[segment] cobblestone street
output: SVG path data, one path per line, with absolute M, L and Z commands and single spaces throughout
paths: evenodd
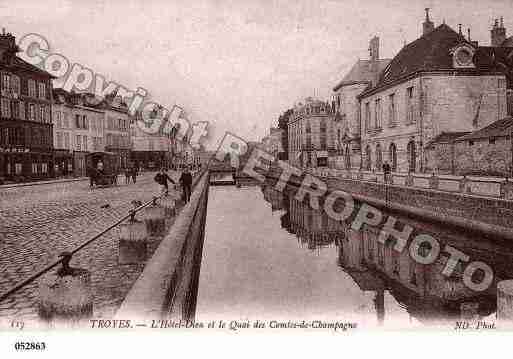
M 4 292 L 16 283 L 32 274 L 58 258 L 59 253 L 72 249 L 127 214 L 132 200 L 149 201 L 159 190 L 158 186 L 153 180 L 154 173 L 143 173 L 135 184 L 124 185 L 124 177 L 119 176 L 118 187 L 90 189 L 88 181 L 58 183 L 12 188 L 0 188 L 0 292 Z M 141 272 L 143 265 L 118 265 L 118 247 L 119 229 L 115 228 L 76 254 L 71 261 L 71 266 L 84 268 L 91 271 L 94 295 L 94 316 L 110 316 Z M 37 317 L 37 280 L 0 304 L 0 318 L 19 318 L 28 319 Z M 150 243 L 150 254 L 154 250 L 161 238 L 153 238 Z M 177 174 L 169 173 L 174 179 Z

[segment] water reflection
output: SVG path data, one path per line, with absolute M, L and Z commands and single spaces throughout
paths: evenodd
M 331 247 L 338 252 L 338 267 L 349 275 L 362 292 L 374 292 L 374 304 L 378 322 L 382 324 L 385 317 L 384 297 L 387 292 L 414 318 L 425 323 L 441 321 L 447 323 L 459 319 L 462 314 L 460 308 L 462 303 L 471 302 L 478 303 L 480 317 L 485 317 L 496 312 L 496 282 L 484 293 L 473 292 L 463 284 L 462 275 L 464 267 L 459 265 L 449 278 L 441 273 L 448 259 L 448 254 L 442 254 L 437 261 L 429 265 L 419 264 L 411 258 L 407 247 L 401 254 L 393 249 L 394 241 L 389 239 L 385 244 L 378 242 L 379 229 L 366 226 L 360 231 L 352 230 L 348 224 L 331 219 L 322 211 L 313 209 L 305 202 L 296 201 L 291 190 L 282 193 L 275 190 L 270 186 L 265 185 L 261 187 L 266 201 L 270 203 L 273 210 L 284 209 L 281 219 L 281 227 L 297 237 L 300 246 L 312 251 L 318 251 L 324 248 Z M 441 248 L 449 244 L 470 256 L 471 261 L 482 260 L 492 267 L 498 278 L 504 279 L 513 277 L 508 264 L 513 258 L 512 250 L 508 246 L 495 243 L 434 225 L 396 216 L 401 223 L 407 223 L 423 233 L 430 234 L 441 242 Z M 421 247 L 420 251 L 430 249 Z

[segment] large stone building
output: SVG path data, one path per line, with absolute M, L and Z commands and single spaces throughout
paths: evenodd
M 381 71 L 388 65 L 391 59 L 379 59 L 379 37 L 374 37 L 370 42 L 369 46 L 370 56 L 370 60 L 358 60 L 340 82 L 333 88 L 332 109 L 335 114 L 335 123 L 337 156 L 335 167 L 349 169 L 359 169 L 361 165 L 361 136 L 360 113 L 360 106 L 357 96 L 359 95 L 370 86 L 376 85 Z
M 425 152 L 425 146 L 442 133 L 451 133 L 477 130 L 505 117 L 507 108 L 506 101 L 507 80 L 503 64 L 507 58 L 504 48 L 478 46 L 477 42 L 463 36 L 460 29 L 458 33 L 444 23 L 436 28 L 426 12 L 426 19 L 423 25 L 423 33 L 421 37 L 409 44 L 405 45 L 382 72 L 376 86 L 370 87 L 359 96 L 361 116 L 362 136 L 362 167 L 367 170 L 380 170 L 384 161 L 389 161 L 394 171 L 431 171 L 438 164 L 430 162 Z
M 330 105 L 319 100 L 315 100 L 311 98 L 307 98 L 304 104 L 300 103 L 294 107 L 292 115 L 288 118 L 288 136 L 289 162 L 294 165 L 300 167 L 324 167 L 328 166 L 328 158 L 335 153 L 334 122 L 334 115 Z
M 52 76 L 46 72 L 20 59 L 16 54 L 20 51 L 15 42 L 15 37 L 4 30 L 0 37 L 0 181 L 7 180 L 21 181 L 26 180 L 47 178 L 53 176 L 53 155 L 52 116 L 51 112 L 52 104 Z
M 54 144 L 55 172 L 57 176 L 63 176 L 67 175 L 82 176 L 86 176 L 86 154 L 90 152 L 100 151 L 104 151 L 105 147 L 105 112 L 92 94 L 80 93 L 70 93 L 60 88 L 56 88 L 53 92 L 54 101 L 53 112 L 54 123 L 53 130 Z

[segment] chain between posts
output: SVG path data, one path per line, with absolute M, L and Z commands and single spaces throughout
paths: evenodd
M 63 276 L 71 273 L 71 269 L 69 265 L 73 255 L 111 230 L 126 220 L 135 221 L 135 214 L 151 204 L 156 205 L 157 201 L 166 195 L 164 193 L 158 196 L 154 196 L 151 200 L 144 203 L 129 211 L 129 214 L 123 217 L 93 237 L 84 242 L 71 251 L 62 252 L 59 256 L 60 258 L 36 273 L 15 285 L 11 289 L 0 295 L 0 303 L 19 290 L 32 282 L 61 263 L 62 267 L 57 274 Z

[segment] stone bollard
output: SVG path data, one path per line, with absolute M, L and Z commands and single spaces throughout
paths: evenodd
M 155 236 L 163 236 L 165 233 L 165 208 L 157 203 L 153 203 L 153 204 L 149 206 L 145 209 L 144 218 L 147 230 L 150 235 Z
M 118 260 L 118 264 L 137 264 L 145 262 L 147 259 L 148 251 L 147 246 L 148 232 L 145 222 L 134 220 L 131 219 L 128 223 L 120 224 L 120 230 Z
M 497 285 L 497 320 L 501 326 L 507 326 L 511 328 L 513 325 L 513 280 L 502 280 Z
M 433 172 L 432 175 L 429 179 L 429 187 L 432 189 L 438 189 L 439 187 L 439 179 Z
M 500 187 L 500 198 L 502 198 L 508 200 L 513 200 L 513 182 L 512 182 L 507 179 L 505 181 L 501 182 Z
M 474 321 L 479 320 L 479 315 L 478 311 L 479 307 L 479 303 L 471 302 L 465 302 L 460 305 L 460 311 L 461 319 L 463 320 L 470 321 Z
M 165 209 L 165 215 L 167 218 L 176 216 L 176 202 L 175 195 L 171 193 L 161 198 L 160 202 L 161 204 Z
M 74 325 L 79 323 L 84 320 L 88 320 L 93 314 L 93 295 L 91 285 L 91 275 L 89 271 L 81 268 L 75 268 L 68 266 L 71 259 L 71 254 L 66 252 L 61 255 L 63 257 L 62 268 L 56 271 L 52 271 L 42 276 L 39 282 L 39 308 L 38 313 L 40 318 L 44 321 L 50 324 L 65 325 Z
M 408 186 L 413 186 L 414 182 L 414 179 L 412 173 L 408 173 L 408 174 L 405 179 L 405 185 Z
M 471 187 L 470 187 L 468 179 L 467 180 L 466 176 L 463 176 L 459 183 L 459 191 L 463 193 L 471 193 Z

